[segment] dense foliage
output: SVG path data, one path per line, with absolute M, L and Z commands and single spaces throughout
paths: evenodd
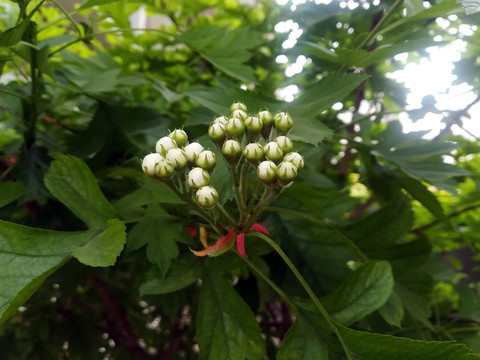
M 139 1 L 87 0 L 69 12 L 57 1 L 0 1 L 0 304 L 0 352 L 2 359 L 270 359 L 467 360 L 480 359 L 479 233 L 480 221 L 480 144 L 474 134 L 456 135 L 451 131 L 461 129 L 480 97 L 460 109 L 448 109 L 427 95 L 419 108 L 407 107 L 407 90 L 388 75 L 405 67 L 405 52 L 410 63 L 427 56 L 429 47 L 464 41 L 463 57 L 454 64 L 455 82 L 479 95 L 480 83 L 478 56 L 480 35 L 472 25 L 480 23 L 480 14 L 467 15 L 455 0 L 298 1 L 294 9 L 268 1 L 202 0 L 147 0 Z M 224 218 L 216 209 L 204 210 L 189 198 L 179 198 L 165 183 L 142 173 L 142 159 L 169 130 L 179 128 L 218 154 L 211 181 L 219 193 L 219 204 L 235 219 L 243 214 L 237 209 L 235 184 L 220 153 L 206 133 L 214 116 L 229 115 L 232 102 L 243 101 L 249 110 L 288 111 L 295 123 L 289 134 L 296 150 L 304 156 L 305 166 L 294 181 L 257 218 L 270 235 L 223 223 Z M 245 232 L 246 258 L 233 247 L 204 258 L 193 254 L 221 238 L 229 228 Z M 401 115 L 417 122 L 432 113 L 442 117 L 443 130 L 426 140 L 428 131 L 402 132 Z M 290 85 L 300 88 L 294 100 L 286 103 L 274 94 Z M 144 10 L 153 26 L 138 28 L 130 15 Z M 253 199 L 261 193 L 254 173 L 245 182 Z M 458 30 L 462 25 L 472 30 L 468 36 Z M 292 63 L 303 65 L 294 77 Z

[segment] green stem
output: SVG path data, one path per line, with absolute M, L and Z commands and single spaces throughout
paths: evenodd
M 260 214 L 268 205 L 280 192 L 281 191 L 276 190 L 269 186 L 265 185 L 265 189 L 263 194 L 257 206 L 249 216 L 246 221 L 244 228 L 247 232 L 255 222 L 257 218 Z
M 54 4 L 55 4 L 59 9 L 71 23 L 74 27 L 77 32 L 78 32 L 80 38 L 81 36 L 82 38 L 82 32 L 80 28 L 76 22 L 73 18 L 64 7 L 55 0 L 49 0 Z
M 239 212 L 239 223 L 241 223 L 240 220 L 244 215 L 245 209 L 244 204 L 242 199 L 242 195 L 240 189 L 240 180 L 237 171 L 236 166 L 237 165 L 230 162 L 227 158 L 225 162 L 232 178 L 233 182 L 233 186 L 234 190 L 235 198 Z
M 299 217 L 318 225 L 325 227 L 331 230 L 337 234 L 347 246 L 351 248 L 355 253 L 360 261 L 365 262 L 369 259 L 354 242 L 348 237 L 339 230 L 330 224 L 322 220 L 312 216 L 299 211 L 284 208 L 276 207 L 268 207 L 265 211 L 279 212 Z
M 338 338 L 344 350 L 346 356 L 348 360 L 352 360 L 350 352 L 339 331 L 334 322 L 313 291 L 306 281 L 292 262 L 279 246 L 269 237 L 264 234 L 257 232 L 252 232 L 246 235 L 249 236 L 256 237 L 263 240 L 271 246 L 281 257 L 290 269 L 307 293 L 313 302 L 320 313 L 324 318 L 330 328 L 335 334 Z
M 25 96 L 19 94 L 15 92 L 2 88 L 0 88 L 0 93 L 4 93 L 4 94 L 12 96 L 17 97 L 23 100 L 29 100 L 29 98 Z
M 230 216 L 223 206 L 218 203 L 215 206 L 215 208 L 219 213 L 221 217 L 233 227 L 237 227 L 238 225 L 236 221 Z
M 249 166 L 250 166 L 248 162 L 243 158 L 243 160 L 241 164 L 240 173 L 240 192 L 242 204 L 243 211 L 241 212 L 240 217 L 239 224 L 243 224 L 247 215 L 247 181 Z

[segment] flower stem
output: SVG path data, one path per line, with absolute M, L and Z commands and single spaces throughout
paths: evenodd
M 338 338 L 344 350 L 346 356 L 348 360 L 353 360 L 349 350 L 340 333 L 333 320 L 327 311 L 323 306 L 311 288 L 295 266 L 292 262 L 279 246 L 269 237 L 264 234 L 257 232 L 252 232 L 246 235 L 251 236 L 259 238 L 266 242 L 279 254 L 303 287 L 313 302 L 320 313 L 324 318 L 330 328 L 335 334 Z
M 257 218 L 260 214 L 268 205 L 281 191 L 274 188 L 270 186 L 265 186 L 264 192 L 257 206 L 253 211 L 248 217 L 245 224 L 244 229 L 249 230 L 254 223 Z
M 228 213 L 223 206 L 218 203 L 215 206 L 215 208 L 219 213 L 222 218 L 232 226 L 236 228 L 238 224 L 237 223 Z

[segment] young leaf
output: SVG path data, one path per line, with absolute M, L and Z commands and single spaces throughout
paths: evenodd
M 52 194 L 65 205 L 91 228 L 104 229 L 106 221 L 111 218 L 116 218 L 117 214 L 113 207 L 104 196 L 98 185 L 97 181 L 86 164 L 81 160 L 72 156 L 62 155 L 58 155 L 56 160 L 52 162 L 52 165 L 45 178 L 45 184 Z
M 197 318 L 197 328 L 196 332 L 200 351 L 200 359 L 223 360 L 248 360 L 263 359 L 265 355 L 265 346 L 260 329 L 253 313 L 248 306 L 227 281 L 219 274 L 205 270 L 199 300 Z

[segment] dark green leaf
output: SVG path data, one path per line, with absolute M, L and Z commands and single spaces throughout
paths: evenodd
M 16 44 L 21 40 L 24 33 L 29 23 L 29 21 L 25 20 L 23 22 L 9 29 L 8 29 L 0 34 L 0 47 L 8 47 L 12 46 Z
M 0 182 L 0 208 L 12 202 L 17 199 L 24 194 L 25 194 L 26 190 L 25 186 L 19 182 L 7 181 L 9 182 Z
M 380 314 L 389 324 L 397 327 L 401 327 L 401 322 L 404 317 L 404 309 L 400 297 L 393 291 L 386 303 L 378 310 Z

